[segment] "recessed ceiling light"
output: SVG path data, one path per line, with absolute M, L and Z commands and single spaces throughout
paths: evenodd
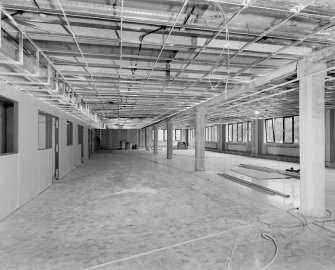
M 255 115 L 259 115 L 259 111 L 256 110 L 255 113 Z

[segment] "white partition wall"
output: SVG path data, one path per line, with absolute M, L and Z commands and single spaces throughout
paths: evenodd
M 0 155 L 0 220 L 2 219 L 21 206 L 29 201 L 52 184 L 52 180 L 54 175 L 53 166 L 53 158 L 54 153 L 51 146 L 44 149 L 39 149 L 39 117 L 39 112 L 43 111 L 45 113 L 59 118 L 59 177 L 61 178 L 73 170 L 75 166 L 80 164 L 80 146 L 77 141 L 77 128 L 78 124 L 84 126 L 84 144 L 88 145 L 88 138 L 87 133 L 88 125 L 50 105 L 38 100 L 7 84 L 0 82 L 0 96 L 16 103 L 17 109 L 15 121 L 17 125 L 17 151 Z M 73 136 L 72 145 L 68 145 L 67 138 L 67 120 L 73 123 Z M 87 160 L 88 153 L 84 146 L 84 159 Z

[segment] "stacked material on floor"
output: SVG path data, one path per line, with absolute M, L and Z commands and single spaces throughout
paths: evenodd
M 255 179 L 243 174 L 238 173 L 230 170 L 223 173 L 219 173 L 218 175 L 222 176 L 229 180 L 236 182 L 240 184 L 245 185 L 263 192 L 267 193 L 267 194 L 280 196 L 286 198 L 290 197 L 290 195 L 285 193 L 283 193 L 265 186 L 259 184 L 253 183 Z
M 232 170 L 232 171 L 248 176 L 256 180 L 260 180 L 277 179 L 287 179 L 291 177 L 286 175 L 285 175 L 274 172 L 266 172 L 255 170 L 243 168 L 241 168 L 243 167 Z
M 176 147 L 175 145 L 173 148 L 173 149 L 178 150 L 187 150 L 188 148 L 187 144 L 185 143 L 187 142 L 178 142 Z
M 258 166 L 247 164 L 240 164 L 239 167 L 249 169 L 265 172 L 272 173 L 277 173 L 288 176 L 293 178 L 300 179 L 300 173 L 293 172 L 282 170 L 275 169 L 266 167 Z

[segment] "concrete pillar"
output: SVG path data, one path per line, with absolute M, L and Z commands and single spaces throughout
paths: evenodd
M 141 130 L 140 128 L 138 135 L 138 147 L 140 148 L 142 146 L 141 143 L 141 138 L 142 140 L 141 135 Z
M 156 125 L 154 125 L 154 154 L 158 154 L 158 126 Z
M 185 141 L 188 147 L 189 143 L 189 129 L 188 128 L 182 131 L 186 132 L 184 133 L 185 135 L 185 139 L 182 141 Z
M 171 120 L 169 119 L 167 122 L 167 159 L 172 159 L 173 151 L 173 124 Z
M 151 133 L 152 129 L 149 127 L 148 126 L 145 130 L 145 143 L 146 151 L 150 151 L 151 141 Z
M 251 122 L 251 156 L 256 157 L 257 157 L 258 153 L 259 153 L 259 149 L 258 142 L 259 142 L 258 137 L 258 120 L 256 119 L 252 119 Z
M 220 153 L 221 152 L 224 150 L 225 139 L 224 126 L 226 125 L 219 124 L 218 127 L 218 132 L 217 149 Z
M 204 171 L 205 169 L 205 127 L 204 108 L 202 107 L 196 106 L 195 109 L 195 170 L 198 171 Z
M 308 75 L 314 72 L 326 69 L 326 64 L 313 63 L 306 60 L 298 62 L 297 73 L 299 79 L 299 104 L 300 136 L 300 181 L 301 185 L 300 196 L 300 211 L 306 215 L 322 217 L 325 213 L 325 102 L 324 98 L 325 94 L 325 80 L 326 72 L 319 73 L 315 75 L 304 78 L 300 77 Z

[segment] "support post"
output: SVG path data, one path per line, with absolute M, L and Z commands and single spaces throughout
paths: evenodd
M 167 159 L 172 159 L 173 151 L 173 124 L 170 118 L 167 122 Z
M 151 135 L 151 128 L 149 127 L 148 126 L 145 130 L 145 143 L 146 151 L 150 151 L 150 147 Z
M 326 72 L 322 72 L 315 75 L 309 76 L 308 75 L 318 71 L 326 70 L 326 64 L 314 63 L 307 60 L 303 60 L 298 63 L 297 74 L 299 79 L 299 104 L 300 136 L 300 177 L 301 181 L 300 200 L 300 211 L 305 215 L 321 217 L 325 214 L 325 82 Z M 300 78 L 307 75 L 309 77 Z
M 195 110 L 195 171 L 204 171 L 205 169 L 205 123 L 204 112 L 204 108 L 196 105 Z
M 256 157 L 258 156 L 259 152 L 259 132 L 258 125 L 259 121 L 256 119 L 252 119 L 251 122 L 251 156 Z
M 222 152 L 224 149 L 225 137 L 225 133 L 223 133 L 223 129 L 225 125 L 221 124 L 220 124 L 217 126 L 218 130 L 217 139 L 218 137 L 217 144 L 217 148 L 218 152 Z
M 158 154 L 158 127 L 156 124 L 154 127 L 154 154 Z

